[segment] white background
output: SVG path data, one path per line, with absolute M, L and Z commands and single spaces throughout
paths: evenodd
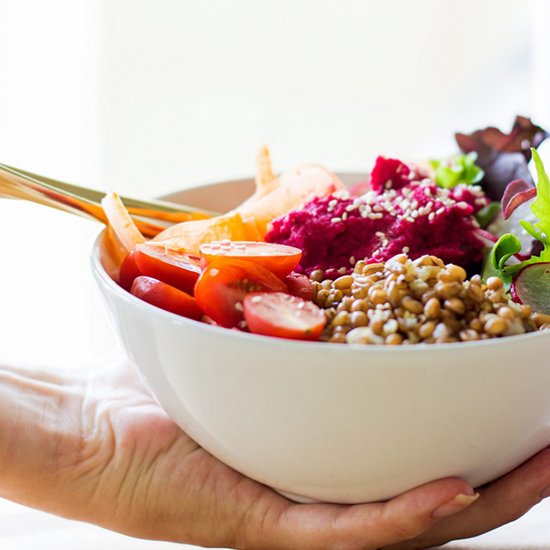
M 200 183 L 252 174 L 256 150 L 264 143 L 270 144 L 277 169 L 312 160 L 335 170 L 366 170 L 377 154 L 416 158 L 453 152 L 453 133 L 490 124 L 508 128 L 518 112 L 550 127 L 550 41 L 547 37 L 550 11 L 544 0 L 525 2 L 510 0 L 208 0 L 0 0 L 0 162 L 68 181 L 145 197 Z M 101 356 L 116 343 L 88 271 L 88 254 L 99 225 L 29 204 L 0 200 L 0 356 L 25 361 L 78 366 Z M 99 541 L 113 541 L 122 549 L 126 540 L 92 527 L 81 527 L 3 503 L 0 512 L 0 534 L 10 538 L 9 548 L 25 549 L 50 542 L 57 548 L 75 548 L 70 539 L 77 531 L 94 549 Z M 511 531 L 505 531 L 501 542 L 511 541 Z

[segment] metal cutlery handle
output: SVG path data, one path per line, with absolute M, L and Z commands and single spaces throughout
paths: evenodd
M 28 200 L 52 207 L 88 218 L 97 219 L 106 224 L 105 215 L 101 206 L 101 200 L 105 194 L 104 192 L 59 181 L 0 163 L 0 197 L 13 198 Z M 201 211 L 189 206 L 157 200 L 146 201 L 127 197 L 120 197 L 140 229 L 145 236 L 152 237 L 170 225 L 180 222 L 211 217 L 215 212 Z

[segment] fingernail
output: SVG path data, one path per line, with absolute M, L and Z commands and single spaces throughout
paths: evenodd
M 549 486 L 541 492 L 540 497 L 543 499 L 550 497 L 550 486 Z
M 435 509 L 431 516 L 435 519 L 441 519 L 455 514 L 468 507 L 479 498 L 479 493 L 472 494 L 474 495 L 459 494 L 446 503 Z

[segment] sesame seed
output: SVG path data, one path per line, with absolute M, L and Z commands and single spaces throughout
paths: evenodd
M 440 214 L 444 213 L 445 209 L 446 208 L 442 207 L 438 209 L 437 209 L 435 213 L 437 215 L 442 215 Z
M 234 307 L 235 307 L 236 310 L 240 312 L 244 312 L 242 311 L 244 310 L 242 302 L 236 302 Z
M 350 198 L 350 196 L 349 192 L 345 191 L 337 191 L 332 195 L 338 199 L 346 200 Z
M 408 254 L 410 250 L 411 249 L 407 246 L 405 246 L 402 248 L 402 252 L 405 254 Z
M 435 217 L 435 213 L 433 212 L 431 212 L 428 216 L 429 221 L 433 221 L 434 217 Z
M 339 217 L 335 217 L 331 218 L 331 223 L 333 223 L 333 224 L 341 222 L 343 220 Z
M 210 271 L 210 276 L 213 277 L 217 277 L 215 276 L 219 275 L 219 270 L 216 268 L 212 268 Z

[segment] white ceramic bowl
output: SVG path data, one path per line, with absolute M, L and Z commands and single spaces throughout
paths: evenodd
M 477 487 L 505 473 L 550 443 L 550 331 L 481 342 L 403 347 L 361 346 L 300 342 L 246 334 L 206 325 L 165 312 L 128 294 L 110 279 L 100 261 L 101 237 L 96 242 L 92 260 L 93 270 L 125 349 L 165 411 L 198 443 L 231 467 L 295 499 L 351 503 L 386 499 L 425 482 L 447 476 L 461 476 Z M 171 198 L 215 210 L 232 207 L 246 196 L 253 186 L 250 181 L 237 181 L 186 191 Z

